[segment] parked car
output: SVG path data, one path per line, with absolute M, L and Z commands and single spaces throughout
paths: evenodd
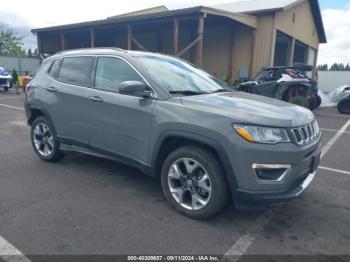
M 321 103 L 321 99 L 318 93 L 317 83 L 305 75 L 303 71 L 308 71 L 312 70 L 312 66 L 302 65 L 296 65 L 293 67 L 279 67 L 265 68 L 255 77 L 253 81 L 242 83 L 238 86 L 239 90 L 249 93 L 261 95 L 281 100 L 305 107 L 311 110 L 314 110 L 319 107 Z
M 67 151 L 74 151 L 112 159 L 135 167 L 146 174 L 160 178 L 165 196 L 173 207 L 183 214 L 196 219 L 210 218 L 224 208 L 228 199 L 233 199 L 235 206 L 243 210 L 265 207 L 269 202 L 290 200 L 299 196 L 314 179 L 320 158 L 320 142 L 321 134 L 316 120 L 311 111 L 282 101 L 229 90 L 223 82 L 181 60 L 165 55 L 116 49 L 84 49 L 59 53 L 45 60 L 27 89 L 25 101 L 26 116 L 31 127 L 31 139 L 34 150 L 41 159 L 51 162 L 59 161 Z
M 0 86 L 1 88 L 2 86 L 7 93 L 8 89 L 12 87 L 12 76 L 7 72 L 5 68 L 1 67 L 0 68 Z

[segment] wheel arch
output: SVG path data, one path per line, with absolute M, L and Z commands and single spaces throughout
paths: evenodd
M 52 123 L 51 119 L 47 111 L 39 107 L 31 106 L 33 107 L 29 107 L 28 112 L 28 117 L 27 122 L 30 127 L 34 121 L 39 117 L 45 116 L 43 117 L 45 117 Z
M 221 144 L 212 138 L 196 134 L 183 132 L 179 131 L 171 131 L 162 134 L 157 141 L 152 154 L 151 164 L 155 173 L 155 176 L 159 177 L 163 163 L 166 158 L 170 153 L 179 148 L 188 145 L 196 145 L 206 149 L 213 153 L 216 156 L 224 171 L 226 180 L 228 181 L 231 194 L 233 189 L 238 187 L 237 186 L 234 172 L 230 163 L 228 156 Z

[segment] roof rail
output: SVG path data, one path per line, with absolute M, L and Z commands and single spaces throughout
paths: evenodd
M 96 49 L 109 49 L 117 51 L 125 52 L 127 51 L 121 48 L 113 47 L 95 47 L 91 48 L 81 48 L 75 49 L 63 50 L 56 53 L 54 54 L 57 55 L 69 52 L 80 51 Z

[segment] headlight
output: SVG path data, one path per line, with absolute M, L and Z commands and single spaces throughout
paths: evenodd
M 257 126 L 247 125 L 235 125 L 233 126 L 236 132 L 246 140 L 249 142 L 254 143 L 273 144 L 290 142 L 290 140 L 286 130 L 282 128 L 274 128 Z

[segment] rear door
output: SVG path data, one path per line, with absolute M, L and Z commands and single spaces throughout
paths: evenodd
M 99 57 L 96 65 L 95 76 L 95 87 L 93 90 L 92 100 L 90 100 L 93 110 L 90 111 L 92 120 L 89 141 L 91 147 L 97 149 L 101 150 L 105 153 L 110 153 L 125 157 L 143 163 L 147 163 L 148 151 L 148 143 L 150 134 L 152 115 L 156 100 L 149 98 L 142 98 L 134 96 L 119 94 L 119 88 L 120 84 L 125 81 L 145 81 L 139 73 L 129 62 L 122 58 L 116 57 Z
M 88 130 L 90 122 L 87 113 L 88 107 L 91 105 L 87 99 L 91 93 L 92 67 L 93 67 L 94 57 L 90 56 L 81 56 L 79 57 L 67 57 L 62 60 L 59 71 L 57 75 L 57 80 L 52 82 L 49 91 L 56 94 L 56 100 L 54 104 L 56 108 L 55 113 L 53 117 L 56 130 L 60 139 L 80 145 L 88 145 Z

